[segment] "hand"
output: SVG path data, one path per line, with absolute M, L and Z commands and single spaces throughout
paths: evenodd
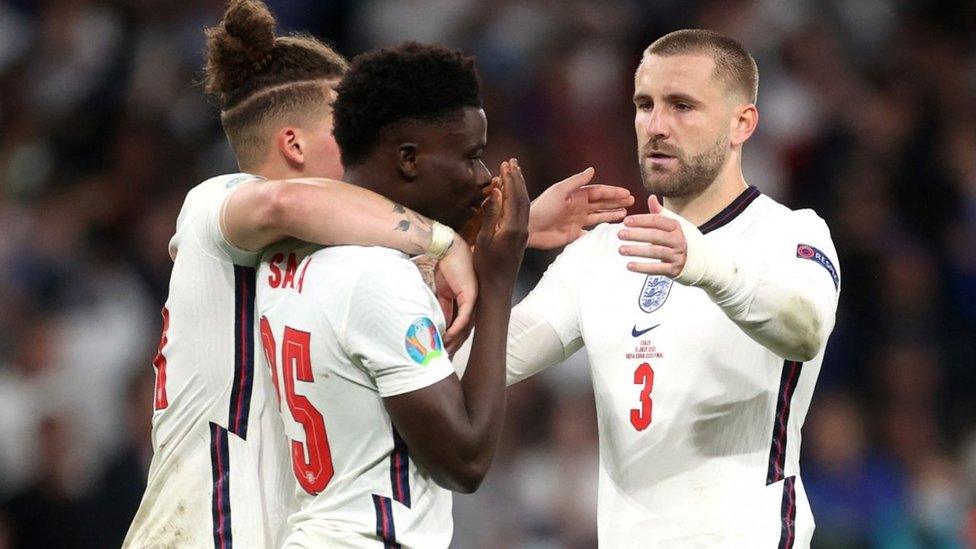
M 513 287 L 528 237 L 529 200 L 521 170 L 516 159 L 501 163 L 500 174 L 501 190 L 494 183 L 484 208 L 485 212 L 481 227 L 477 236 L 474 254 L 474 265 L 482 283 L 489 282 L 501 283 L 503 287 Z
M 628 216 L 624 221 L 625 228 L 618 231 L 618 236 L 623 240 L 647 243 L 647 245 L 622 245 L 619 251 L 621 255 L 659 260 L 658 262 L 629 262 L 627 268 L 634 272 L 655 275 L 662 275 L 674 279 L 682 273 L 687 261 L 688 243 L 679 221 L 671 216 L 675 216 L 664 209 L 652 194 L 648 199 L 649 214 Z
M 634 198 L 626 188 L 604 185 L 586 185 L 594 177 L 595 171 L 592 167 L 552 185 L 532 202 L 529 218 L 529 235 L 528 246 L 537 249 L 547 249 L 558 248 L 574 241 L 585 232 L 584 228 L 606 222 L 617 222 L 626 215 L 626 208 L 634 204 Z
M 461 237 L 455 234 L 455 240 L 448 252 L 438 263 L 435 270 L 435 276 L 437 295 L 449 327 L 444 335 L 444 345 L 451 355 L 464 342 L 472 328 L 471 320 L 478 293 L 478 281 L 474 269 L 471 250 Z M 457 304 L 457 315 L 452 319 L 455 300 Z

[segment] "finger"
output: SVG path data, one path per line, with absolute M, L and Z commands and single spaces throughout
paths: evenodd
M 462 294 L 457 298 L 457 313 L 453 324 L 452 325 L 452 330 L 456 325 L 460 331 L 468 327 L 472 319 L 476 300 L 468 297 Z
M 587 201 L 589 210 L 591 211 L 616 209 L 621 208 L 628 208 L 634 204 L 635 200 L 632 195 L 627 195 L 620 198 L 611 198 L 594 201 L 590 200 Z
M 681 245 L 680 238 L 676 233 L 665 231 L 658 229 L 623 229 L 618 231 L 618 238 L 629 243 L 661 245 L 677 249 Z
M 492 188 L 482 207 L 484 213 L 481 227 L 478 233 L 477 242 L 479 246 L 488 246 L 493 238 L 495 230 L 501 214 L 500 210 L 501 192 L 498 188 Z
M 619 247 L 619 253 L 624 256 L 645 258 L 661 260 L 664 263 L 673 263 L 677 256 L 674 249 L 666 246 L 654 245 L 624 245 Z
M 458 303 L 458 311 L 453 321 L 448 329 L 445 333 L 445 340 L 455 340 L 468 329 L 472 317 L 474 305 L 473 303 L 463 302 L 459 296 Z
M 659 214 L 663 209 L 663 207 L 658 200 L 656 196 L 652 194 L 648 198 L 648 209 L 651 214 Z
M 530 204 L 523 174 L 517 159 L 513 158 L 510 163 L 509 178 L 506 190 L 511 193 L 505 196 L 512 197 L 512 212 L 514 217 L 510 221 L 514 224 L 508 225 L 513 230 L 526 225 L 528 221 Z
M 679 226 L 678 221 L 661 214 L 639 214 L 628 216 L 624 219 L 624 225 L 628 227 L 641 228 L 654 228 L 669 231 L 675 231 Z
M 625 217 L 627 212 L 626 209 L 621 208 L 621 209 L 606 211 L 600 211 L 587 214 L 586 220 L 584 224 L 586 226 L 590 226 L 608 222 L 615 222 L 619 221 Z
M 676 270 L 673 264 L 654 262 L 656 263 L 646 262 L 631 262 L 627 264 L 627 269 L 633 272 L 651 275 L 660 275 L 672 278 L 678 274 L 674 272 Z
M 553 185 L 563 187 L 565 192 L 569 193 L 589 183 L 593 178 L 595 174 L 595 170 L 593 167 L 589 167 L 581 172 L 570 176 L 563 180 Z
M 512 199 L 515 194 L 511 159 L 502 163 L 499 176 L 500 180 L 500 185 L 499 187 L 502 199 L 500 206 L 500 213 L 496 227 L 500 228 L 510 226 L 517 214 L 514 210 L 515 205 Z
M 673 248 L 677 248 L 681 246 L 681 235 L 675 232 L 658 229 L 637 229 L 627 228 L 617 231 L 617 237 L 628 242 L 636 242 L 640 244 L 659 244 L 662 246 L 670 246 Z
M 622 202 L 628 200 L 633 200 L 633 196 L 628 189 L 621 187 L 609 185 L 596 184 L 586 185 L 583 189 L 586 193 L 589 203 L 608 201 Z
M 454 354 L 461 348 L 470 335 L 473 329 L 473 324 L 468 324 L 466 328 L 462 331 L 448 343 L 445 340 L 445 347 L 448 352 L 448 356 L 453 359 Z

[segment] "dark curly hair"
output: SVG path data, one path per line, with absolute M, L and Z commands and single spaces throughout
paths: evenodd
M 357 56 L 337 89 L 338 97 L 334 104 L 334 135 L 340 148 L 343 165 L 348 167 L 363 163 L 376 147 L 383 129 L 407 120 L 436 121 L 456 116 L 465 107 L 482 107 L 479 76 L 475 67 L 474 58 L 442 46 L 406 42 L 399 45 L 370 52 Z
M 339 79 L 347 68 L 347 61 L 328 45 L 310 36 L 302 34 L 275 36 L 276 20 L 261 0 L 231 0 L 221 21 L 217 26 L 207 29 L 207 60 L 205 70 L 205 90 L 216 102 L 221 112 L 221 121 L 241 166 L 245 169 L 256 164 L 266 152 L 269 137 L 264 124 L 270 121 L 283 122 L 300 118 L 309 111 L 327 109 L 330 97 L 322 82 Z

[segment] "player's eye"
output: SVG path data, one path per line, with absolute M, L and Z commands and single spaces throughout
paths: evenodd
M 684 112 L 692 110 L 692 107 L 686 103 L 679 103 L 675 104 L 675 109 L 681 112 Z
M 648 102 L 637 102 L 636 106 L 638 110 L 646 112 L 651 110 L 654 107 Z

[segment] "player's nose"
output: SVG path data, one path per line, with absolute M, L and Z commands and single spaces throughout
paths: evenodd
M 650 114 L 645 130 L 647 137 L 654 139 L 665 138 L 669 136 L 669 125 L 663 109 L 655 107 Z
M 491 173 L 482 160 L 478 160 L 475 169 L 476 182 L 479 189 L 484 187 L 491 182 Z

